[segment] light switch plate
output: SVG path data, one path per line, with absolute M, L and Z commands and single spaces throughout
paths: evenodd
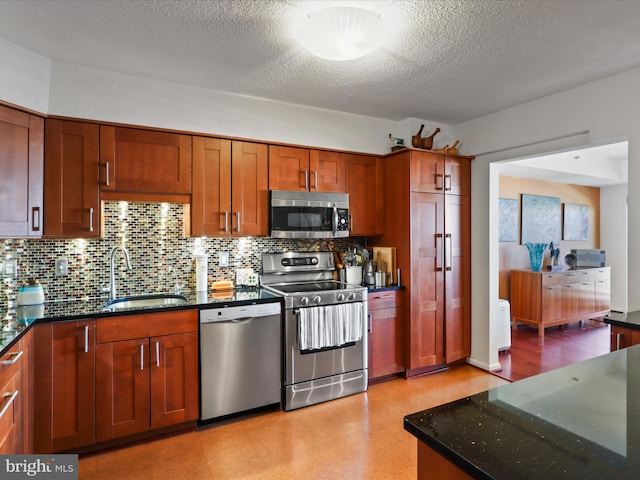
M 68 259 L 64 258 L 60 258 L 55 260 L 55 276 L 58 277 L 63 276 L 67 276 L 68 274 Z
M 225 267 L 229 266 L 229 253 L 227 252 L 222 252 L 220 253 L 219 254 L 219 266 Z
M 2 262 L 2 276 L 5 278 L 17 278 L 17 259 L 9 259 L 4 259 Z

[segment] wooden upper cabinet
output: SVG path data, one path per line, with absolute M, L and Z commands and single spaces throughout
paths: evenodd
M 213 138 L 193 137 L 193 169 L 194 175 L 191 214 L 191 236 L 206 235 L 217 236 L 238 235 L 268 235 L 268 149 L 266 145 L 247 142 L 223 140 Z
M 345 191 L 349 194 L 350 224 L 350 235 L 357 236 L 380 235 L 384 233 L 384 200 L 383 159 L 371 156 L 347 154 L 346 159 L 346 174 Z
M 411 158 L 411 190 L 426 193 L 446 193 L 456 195 L 470 195 L 470 163 L 468 158 L 427 151 L 417 151 L 413 150 Z
M 320 150 L 310 150 L 309 155 L 309 191 L 345 193 L 345 154 L 341 152 L 326 151 Z
M 191 214 L 191 236 L 222 235 L 230 233 L 229 218 L 231 207 L 231 140 L 226 140 L 193 136 L 193 176 Z
M 304 148 L 269 145 L 269 190 L 309 191 L 309 150 Z
M 191 194 L 191 136 L 171 133 L 111 126 L 100 126 L 100 135 L 101 191 L 110 191 L 156 194 Z
M 44 122 L 43 118 L 6 107 L 0 106 L 0 177 L 0 190 L 2 197 L 0 204 L 0 237 L 38 237 L 42 235 L 43 194 Z
M 45 125 L 46 138 L 45 155 L 45 185 L 44 198 L 45 202 L 44 231 L 45 236 L 68 237 L 100 237 L 100 229 L 99 154 L 99 125 L 54 119 L 47 119 Z
M 345 153 L 283 146 L 269 145 L 269 189 L 274 190 L 332 192 L 345 193 Z
M 231 225 L 232 234 L 240 236 L 253 235 L 268 235 L 268 153 L 267 145 L 248 142 L 234 141 L 232 145 L 232 161 L 231 214 L 232 218 Z

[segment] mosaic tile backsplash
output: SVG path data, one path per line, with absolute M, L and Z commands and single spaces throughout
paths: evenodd
M 210 283 L 217 280 L 235 280 L 236 268 L 252 268 L 260 274 L 262 252 L 270 252 L 327 250 L 331 244 L 338 252 L 353 246 L 364 246 L 364 238 L 355 237 L 323 241 L 303 240 L 284 240 L 259 237 L 224 238 L 189 238 L 184 236 L 184 208 L 183 204 L 123 202 L 104 202 L 103 217 L 103 237 L 99 239 L 7 239 L 3 240 L 2 259 L 17 259 L 17 278 L 3 278 L 0 295 L 0 307 L 14 307 L 18 287 L 28 279 L 36 279 L 42 284 L 46 301 L 108 296 L 110 261 L 110 253 L 113 247 L 123 245 L 129 253 L 133 269 L 127 271 L 122 253 L 117 250 L 115 257 L 117 288 L 118 296 L 158 292 L 174 292 L 177 285 L 184 290 L 195 290 L 195 270 L 194 253 L 208 254 L 208 275 Z M 68 276 L 55 277 L 55 259 L 68 259 Z M 219 253 L 229 253 L 229 267 L 223 267 L 218 265 Z

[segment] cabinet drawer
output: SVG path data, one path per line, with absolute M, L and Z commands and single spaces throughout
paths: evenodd
M 19 436 L 18 425 L 18 404 L 20 392 L 18 390 L 18 381 L 19 375 L 16 374 L 9 378 L 7 382 L 1 382 L 0 387 L 0 454 L 12 454 L 17 453 Z
M 601 282 L 610 280 L 610 270 L 608 269 L 599 269 L 595 271 L 595 275 L 596 281 Z
M 368 307 L 369 311 L 387 308 L 392 308 L 403 305 L 404 293 L 402 290 L 394 290 L 392 291 L 387 291 L 373 292 L 368 294 Z
M 104 343 L 125 340 L 198 331 L 198 310 L 177 310 L 153 313 L 117 316 L 98 319 L 96 323 L 96 343 Z
M 542 279 L 542 285 L 544 286 L 557 285 L 562 283 L 563 276 L 558 274 L 550 273 L 545 273 L 541 275 Z
M 22 357 L 23 351 L 19 347 L 19 345 L 15 345 L 11 350 L 3 355 L 0 359 L 0 385 L 4 385 L 19 371 L 20 359 Z
M 566 285 L 568 284 L 572 284 L 579 283 L 584 280 L 583 279 L 579 272 L 575 271 L 576 272 L 564 273 L 562 275 L 562 284 Z

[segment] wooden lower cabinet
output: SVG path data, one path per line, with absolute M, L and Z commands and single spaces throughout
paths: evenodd
M 574 270 L 534 272 L 530 270 L 511 270 L 511 284 L 510 305 L 514 330 L 519 322 L 538 327 L 539 336 L 544 336 L 545 327 L 561 325 L 584 320 L 600 318 L 608 314 L 610 307 L 610 267 L 600 267 L 596 268 L 583 268 Z
M 166 312 L 99 319 L 96 328 L 96 440 L 100 442 L 136 434 L 163 427 L 198 420 L 198 352 L 197 311 Z
M 403 372 L 404 368 L 404 290 L 393 290 L 368 293 L 369 332 L 368 339 L 368 373 L 370 381 L 379 378 Z
M 0 358 L 0 454 L 30 453 L 25 446 L 25 436 L 28 436 L 29 417 L 28 406 L 29 390 L 25 386 L 24 381 L 28 374 L 24 361 L 28 356 L 24 342 L 19 341 Z
M 611 325 L 610 344 L 610 352 L 640 344 L 640 330 L 637 330 Z
M 93 444 L 95 440 L 95 357 L 94 338 L 95 320 L 79 320 L 39 324 L 34 327 L 34 441 L 34 453 L 47 453 L 65 451 Z

